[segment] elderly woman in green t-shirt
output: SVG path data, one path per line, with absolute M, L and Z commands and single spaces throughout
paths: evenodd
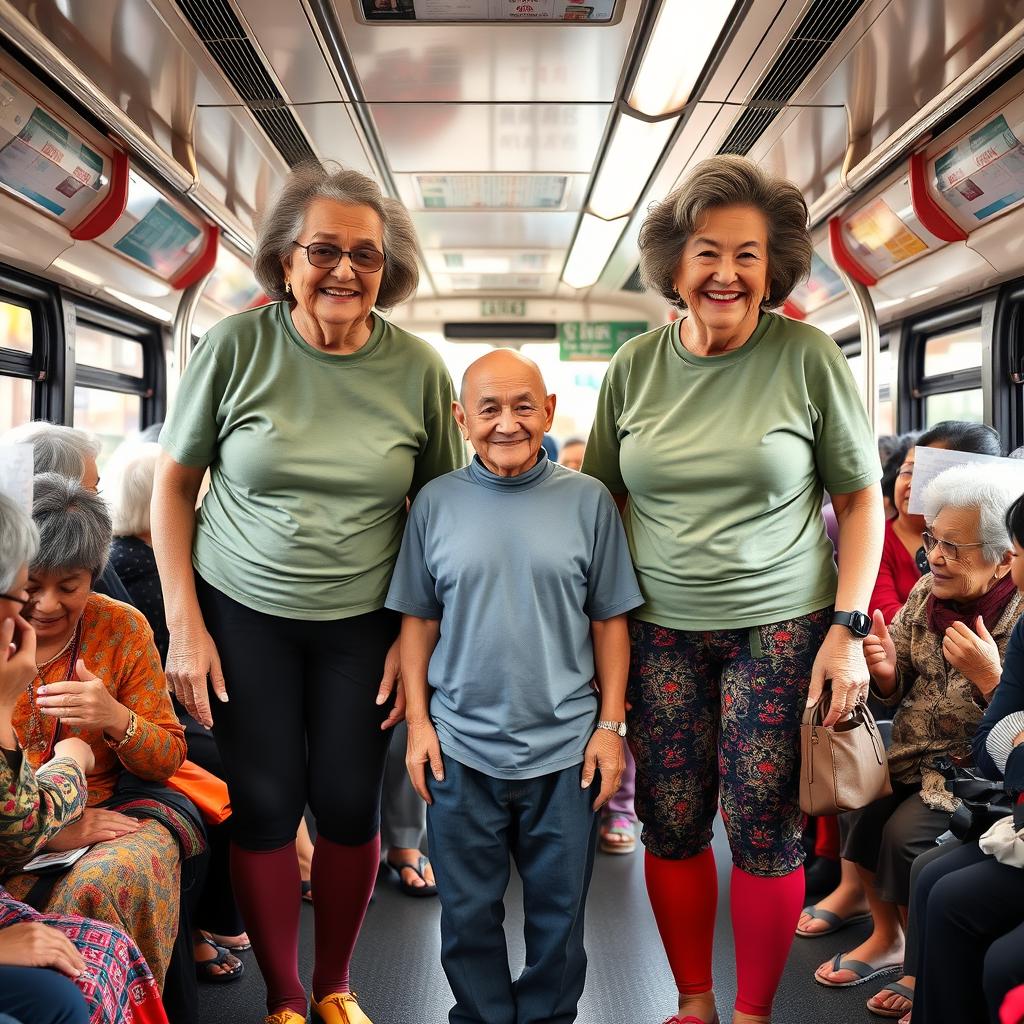
M 180 700 L 200 724 L 214 726 L 207 682 L 217 697 L 215 734 L 231 795 L 233 814 L 232 873 L 235 893 L 267 986 L 270 1024 L 303 1024 L 308 1002 L 298 973 L 299 875 L 294 836 L 308 801 L 319 832 L 311 865 L 316 917 L 313 1014 L 327 1024 L 370 1024 L 349 989 L 349 963 L 375 879 L 379 854 L 379 800 L 389 729 L 405 712 L 398 680 L 397 637 L 400 617 L 383 606 L 405 524 L 407 501 L 429 480 L 464 464 L 464 446 L 451 413 L 454 391 L 442 360 L 428 344 L 393 325 L 378 313 L 414 295 L 418 279 L 414 231 L 407 211 L 359 172 L 312 164 L 294 170 L 262 221 L 253 269 L 273 303 L 224 319 L 201 340 L 186 368 L 177 400 L 160 438 L 164 451 L 155 478 L 152 529 L 171 637 L 165 670 Z M 211 485 L 197 512 L 195 502 L 207 468 Z
M 883 522 L 875 441 L 845 359 L 833 341 L 816 329 L 772 313 L 809 269 L 811 250 L 805 201 L 797 188 L 740 157 L 717 157 L 699 164 L 676 190 L 651 210 L 639 237 L 644 281 L 683 312 L 678 321 L 630 340 L 610 362 L 582 469 L 604 481 L 623 507 L 634 562 L 646 603 L 633 615 L 629 731 L 637 766 L 636 807 L 644 826 L 647 887 L 679 992 L 677 1021 L 696 1024 L 717 1020 L 711 973 L 717 873 L 710 844 L 719 794 L 733 856 L 732 899 L 738 982 L 733 1022 L 767 1021 L 802 906 L 804 892 L 798 783 L 798 728 L 803 706 L 820 698 L 826 678 L 831 685 L 830 726 L 866 695 L 869 680 L 861 645 L 870 624 L 865 614 L 880 559 Z M 841 529 L 838 575 L 820 511 L 824 489 L 830 493 Z

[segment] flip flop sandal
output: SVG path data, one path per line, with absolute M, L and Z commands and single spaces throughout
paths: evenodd
M 312 886 L 310 880 L 303 880 L 301 883 L 301 897 L 305 902 L 313 903 Z
M 209 932 L 209 938 L 216 946 L 226 949 L 233 954 L 247 951 L 251 949 L 251 942 L 233 944 L 223 941 L 224 937 L 215 935 Z
M 385 859 L 385 864 L 396 876 L 401 891 L 406 895 L 418 898 L 437 896 L 437 886 L 427 883 L 424 872 L 425 868 L 429 865 L 429 859 L 425 856 L 421 855 L 415 864 L 409 863 L 398 865 L 393 864 Z M 422 886 L 415 886 L 403 878 L 402 871 L 411 870 L 426 883 Z
M 855 980 L 843 982 L 836 982 L 822 979 L 816 971 L 814 975 L 814 981 L 826 987 L 844 988 L 856 986 L 904 968 L 902 963 L 876 965 L 853 959 L 843 959 L 844 953 L 837 953 L 832 962 L 831 968 L 833 972 L 847 970 L 856 975 Z
M 795 929 L 795 936 L 806 938 L 816 938 L 831 934 L 851 925 L 870 920 L 871 916 L 870 912 L 864 912 L 844 918 L 833 912 L 811 905 L 804 908 L 802 913 L 816 919 L 824 921 L 829 925 L 826 929 L 812 932 L 802 931 L 799 927 Z
M 236 981 L 243 976 L 245 969 L 244 963 L 233 956 L 226 948 L 219 946 L 212 941 L 204 938 L 200 942 L 210 946 L 217 951 L 217 956 L 209 960 L 195 961 L 195 967 L 197 979 L 200 983 L 221 984 Z M 211 968 L 222 967 L 231 968 L 230 959 L 235 959 L 237 965 L 226 973 L 213 970 Z
M 601 852 L 614 855 L 634 853 L 636 845 L 636 840 L 633 820 L 623 815 L 610 816 L 602 825 L 599 846 Z M 627 837 L 627 841 L 609 841 L 608 836 L 622 836 Z
M 866 1002 L 867 1009 L 873 1014 L 879 1017 L 895 1019 L 902 1019 L 911 1011 L 907 1009 L 898 1010 L 885 1007 L 872 1005 L 871 999 L 875 999 L 887 992 L 897 995 L 907 1000 L 912 1006 L 914 997 L 914 989 L 896 981 L 887 984 L 880 989 L 878 993 Z

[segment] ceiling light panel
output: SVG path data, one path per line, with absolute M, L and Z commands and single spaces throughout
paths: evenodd
M 600 166 L 588 206 L 591 212 L 607 220 L 630 214 L 635 207 L 677 124 L 678 118 L 651 123 L 620 114 L 607 150 Z
M 611 221 L 606 221 L 589 214 L 584 214 L 561 280 L 577 290 L 596 284 L 630 218 L 624 217 Z

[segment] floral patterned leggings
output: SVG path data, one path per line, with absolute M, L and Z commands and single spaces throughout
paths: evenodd
M 632 653 L 627 695 L 629 740 L 637 764 L 636 811 L 644 825 L 642 840 L 649 853 L 669 860 L 691 858 L 710 846 L 719 795 L 734 863 L 752 876 L 779 877 L 798 869 L 805 857 L 801 841 L 803 815 L 799 808 L 799 724 L 808 690 L 813 661 L 832 621 L 831 607 L 786 621 L 746 629 L 699 632 L 677 630 L 637 620 L 631 621 Z

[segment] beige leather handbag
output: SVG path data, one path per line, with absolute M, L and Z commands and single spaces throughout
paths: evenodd
M 873 716 L 865 704 L 859 703 L 847 720 L 827 728 L 821 724 L 827 715 L 830 701 L 826 692 L 813 708 L 805 709 L 800 728 L 801 742 L 800 808 L 806 813 L 813 815 L 829 815 L 862 808 L 892 793 L 884 744 Z

